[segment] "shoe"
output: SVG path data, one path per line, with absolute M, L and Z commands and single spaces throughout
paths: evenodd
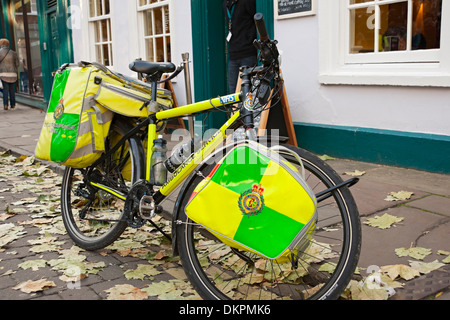
M 11 110 L 15 110 L 17 108 L 15 106 L 11 106 Z
M 6 104 L 4 107 L 4 110 L 8 110 L 8 106 Z

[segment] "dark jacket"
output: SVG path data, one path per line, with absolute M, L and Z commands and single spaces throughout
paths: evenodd
M 228 27 L 229 17 L 227 7 L 230 7 L 229 11 L 231 12 L 231 6 L 234 2 L 235 8 L 231 19 L 232 25 L 232 37 L 228 45 L 229 56 L 231 60 L 236 60 L 252 56 L 256 56 L 257 52 L 256 48 L 253 46 L 253 42 L 257 37 L 256 29 L 254 21 L 254 16 L 256 13 L 256 0 L 223 0 L 223 9 Z
M 8 47 L 4 46 L 0 48 L 0 79 L 4 81 L 9 83 L 13 83 L 17 81 L 18 77 L 19 60 L 17 53 L 11 50 Z

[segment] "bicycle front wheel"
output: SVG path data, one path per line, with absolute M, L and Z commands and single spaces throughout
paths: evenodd
M 361 242 L 361 228 L 358 210 L 354 200 L 348 188 L 344 187 L 332 191 L 332 195 L 318 204 L 318 220 L 314 234 L 302 252 L 296 256 L 295 261 L 281 262 L 265 259 L 253 253 L 241 251 L 230 247 L 205 229 L 191 221 L 183 211 L 195 186 L 202 180 L 197 178 L 184 194 L 180 210 L 177 231 L 177 243 L 182 264 L 189 279 L 201 297 L 205 299 L 268 300 L 337 299 L 348 284 L 356 268 L 359 257 Z M 339 175 L 323 161 L 309 152 L 298 148 L 287 146 L 301 157 L 304 166 L 306 181 L 316 194 L 335 186 L 343 182 Z M 290 154 L 281 152 L 283 157 L 293 165 L 299 166 L 298 160 Z M 203 170 L 204 175 L 209 174 Z
M 128 226 L 124 212 L 124 201 L 110 193 L 93 187 L 90 182 L 99 183 L 122 193 L 126 195 L 133 184 L 140 179 L 145 169 L 141 160 L 143 149 L 142 144 L 138 137 L 131 137 L 112 155 L 104 158 L 95 168 L 78 169 L 67 168 L 64 173 L 62 182 L 61 201 L 62 217 L 67 233 L 78 246 L 87 250 L 96 250 L 104 248 L 114 242 Z M 111 148 L 120 141 L 124 134 L 132 128 L 123 121 L 115 121 L 112 125 L 107 142 Z M 87 177 L 88 169 L 92 169 L 92 173 Z

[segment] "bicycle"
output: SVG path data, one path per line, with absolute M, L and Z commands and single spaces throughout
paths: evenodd
M 89 250 L 98 250 L 111 244 L 130 226 L 138 229 L 149 221 L 172 241 L 174 255 L 179 255 L 188 279 L 203 299 L 337 299 L 349 282 L 357 266 L 361 243 L 361 228 L 358 210 L 349 188 L 357 182 L 357 178 L 345 181 L 326 163 L 306 150 L 291 146 L 277 148 L 280 155 L 293 166 L 305 171 L 305 179 L 315 194 L 318 205 L 318 218 L 313 235 L 299 254 L 286 261 L 268 260 L 254 253 L 233 248 L 205 228 L 189 219 L 184 209 L 195 189 L 214 168 L 214 164 L 204 159 L 220 158 L 222 153 L 214 150 L 227 139 L 227 130 L 244 127 L 248 140 L 257 141 L 254 126 L 254 116 L 266 108 L 269 101 L 276 102 L 282 81 L 279 71 L 277 42 L 269 39 L 262 14 L 256 14 L 255 21 L 261 40 L 255 40 L 262 65 L 242 69 L 242 92 L 172 109 L 155 112 L 145 119 L 133 119 L 117 116 L 112 124 L 105 153 L 92 165 L 83 169 L 67 168 L 63 176 L 61 198 L 63 222 L 69 235 L 79 247 Z M 161 123 L 170 119 L 188 115 L 195 115 L 216 110 L 229 111 L 232 115 L 223 126 L 196 151 L 188 147 L 192 152 L 173 168 L 173 173 L 159 189 L 149 182 L 162 163 L 153 161 Z M 151 104 L 157 100 L 157 85 L 164 73 L 179 72 L 173 64 L 136 61 L 129 68 L 145 75 L 152 88 Z M 161 202 L 182 184 L 172 216 L 172 236 L 167 235 L 151 220 L 162 211 Z M 256 93 L 260 107 L 249 108 L 248 92 Z M 231 142 L 222 149 L 227 150 L 236 146 L 239 142 Z

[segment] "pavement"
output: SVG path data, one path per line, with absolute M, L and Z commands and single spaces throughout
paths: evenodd
M 365 171 L 360 181 L 352 190 L 363 222 L 371 218 L 382 216 L 386 213 L 404 219 L 388 229 L 381 229 L 363 223 L 363 240 L 360 261 L 361 275 L 366 276 L 368 271 L 392 265 L 408 265 L 410 261 L 431 262 L 441 262 L 450 255 L 450 175 L 440 174 L 408 169 L 340 159 L 329 160 L 329 163 L 338 173 L 349 179 L 345 172 Z M 149 264 L 139 255 L 132 255 L 122 251 L 101 250 L 97 252 L 81 252 L 87 261 L 94 263 L 104 262 L 99 272 L 94 272 L 77 284 L 61 280 L 61 273 L 47 265 L 42 267 L 37 266 L 38 260 L 50 261 L 59 257 L 57 251 L 31 251 L 33 240 L 42 238 L 42 230 L 36 227 L 31 217 L 31 213 L 22 212 L 4 221 L 0 221 L 0 225 L 13 223 L 23 225 L 26 233 L 18 239 L 6 245 L 0 252 L 0 300 L 103 300 L 109 296 L 113 287 L 126 284 L 139 288 L 156 283 L 172 284 L 171 289 L 162 289 L 148 299 L 178 299 L 180 292 L 188 292 L 189 298 L 197 298 L 185 277 L 179 261 L 170 259 L 170 244 L 158 237 L 142 251 L 153 254 L 158 272 L 146 279 L 129 279 L 123 275 L 128 270 L 136 270 L 140 264 Z M 0 111 L 0 149 L 10 151 L 15 155 L 33 155 L 45 114 L 41 110 L 22 105 L 18 105 L 15 111 Z M 396 293 L 390 300 L 450 300 L 450 263 L 446 263 L 436 270 L 427 273 L 423 272 L 411 280 L 401 280 L 403 287 L 395 289 Z M 0 177 L 0 210 L 4 210 L 9 203 L 32 196 L 32 191 L 22 187 L 22 192 L 17 193 L 7 191 L 16 184 L 26 184 L 25 177 Z M 28 280 L 44 280 L 53 281 L 51 288 L 33 293 L 24 293 L 15 286 Z M 399 257 L 395 250 L 399 248 L 415 248 L 417 247 L 430 249 L 428 254 L 422 261 L 409 256 Z M 409 199 L 397 201 L 386 201 L 390 192 L 408 191 L 413 193 Z M 68 237 L 62 231 L 58 235 L 58 245 L 63 249 L 70 249 L 73 245 Z M 30 260 L 37 264 L 34 269 L 25 269 L 19 265 Z M 164 203 L 164 210 L 170 214 L 173 205 L 173 198 Z M 53 166 L 56 177 L 61 174 L 62 168 Z M 144 230 L 148 234 L 153 234 L 151 230 Z

